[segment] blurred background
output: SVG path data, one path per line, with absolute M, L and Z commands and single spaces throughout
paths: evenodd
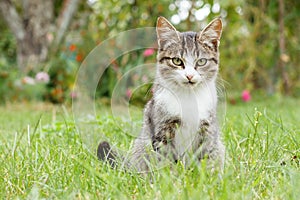
M 142 1 L 138 0 L 55 0 L 51 1 L 35 0 L 0 0 L 0 103 L 12 102 L 43 101 L 55 103 L 62 103 L 69 102 L 72 98 L 76 99 L 78 94 L 72 92 L 77 71 L 81 63 L 91 50 L 106 39 L 123 31 L 130 29 L 155 26 L 157 16 L 163 16 L 170 20 L 178 30 L 183 31 L 191 30 L 199 31 L 212 19 L 219 16 L 223 19 L 224 28 L 220 46 L 221 55 L 220 74 L 226 89 L 229 100 L 233 103 L 240 99 L 246 101 L 250 100 L 250 95 L 263 96 L 287 96 L 300 97 L 300 0 L 215 0 L 203 1 L 177 0 L 173 1 L 161 0 Z M 124 55 L 113 61 L 100 81 L 96 96 L 100 99 L 110 98 L 116 83 L 124 73 L 139 64 L 155 62 L 155 49 L 145 49 Z M 149 81 L 142 75 L 135 77 L 136 80 Z M 132 91 L 128 88 L 128 97 L 132 96 Z

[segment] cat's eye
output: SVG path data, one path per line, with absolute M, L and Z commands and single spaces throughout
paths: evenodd
M 183 61 L 179 58 L 178 57 L 174 57 L 173 59 L 172 57 L 172 61 L 174 65 L 178 66 L 182 66 L 183 65 Z
M 205 58 L 200 58 L 196 63 L 197 66 L 203 66 L 207 63 L 207 59 Z

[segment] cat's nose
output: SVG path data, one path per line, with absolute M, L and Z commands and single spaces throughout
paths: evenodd
M 186 75 L 186 77 L 190 82 L 192 80 L 193 76 L 194 75 Z

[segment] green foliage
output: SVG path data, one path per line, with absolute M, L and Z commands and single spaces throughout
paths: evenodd
M 13 95 L 12 96 L 13 85 L 14 77 L 15 79 L 17 73 L 16 68 L 16 43 L 11 33 L 6 27 L 3 20 L 1 18 L 0 20 L 0 27 L 1 31 L 0 38 L 0 102 L 2 103 L 5 101 L 10 99 Z
M 8 100 L 12 97 L 11 91 L 13 88 L 13 81 L 14 81 L 12 77 L 14 77 L 13 74 L 12 70 L 9 71 L 2 67 L 0 69 L 0 102 L 2 103 Z M 6 62 L 6 60 L 1 59 L 0 62 Z
M 0 51 L 1 55 L 0 57 L 2 61 L 1 64 L 1 66 L 6 65 L 6 66 L 10 64 L 16 64 L 16 50 L 15 52 L 16 47 L 16 43 L 14 39 L 12 33 L 5 29 L 1 32 L 0 41 Z M 7 62 L 8 63 L 3 63 L 3 62 Z
M 284 57 L 280 57 L 279 41 L 278 8 L 278 1 L 262 1 L 258 2 L 248 1 L 233 6 L 231 11 L 227 10 L 229 15 L 225 18 L 228 20 L 228 26 L 225 27 L 224 34 L 221 43 L 221 58 L 222 74 L 225 80 L 231 80 L 232 85 L 244 87 L 251 90 L 262 89 L 271 94 L 275 92 L 283 93 L 283 81 L 281 76 L 281 72 L 278 66 L 281 58 L 283 60 L 289 77 L 290 84 L 293 85 L 292 94 L 299 96 L 299 64 L 298 57 L 296 54 L 294 45 L 299 46 L 300 42 L 297 36 L 297 28 L 293 25 L 300 22 L 295 11 L 300 9 L 300 4 L 293 1 L 284 1 L 287 15 L 284 16 L 285 26 L 286 51 Z
M 119 84 L 119 87 L 122 87 L 121 91 L 126 91 L 127 98 L 130 98 L 132 93 L 137 89 L 136 86 L 141 86 L 145 84 L 152 84 L 150 75 L 145 72 L 147 71 L 138 68 L 149 63 L 156 63 L 153 50 L 153 54 L 144 56 L 144 52 L 148 50 L 140 50 L 123 55 L 114 60 L 108 67 L 102 76 L 97 88 L 96 97 L 101 97 L 105 96 L 107 97 L 111 97 L 116 87 L 116 84 Z M 146 93 L 141 92 L 141 93 L 134 95 L 137 101 L 142 99 Z M 152 71 L 155 71 L 154 65 L 153 67 Z M 127 73 L 130 73 L 125 76 L 123 76 Z M 120 85 L 120 80 L 122 82 Z
M 95 35 L 98 40 L 106 39 L 111 36 L 116 34 L 121 31 L 137 28 L 146 27 L 154 27 L 156 22 L 157 17 L 163 15 L 171 15 L 175 13 L 175 9 L 174 11 L 169 10 L 170 1 L 166 0 L 157 0 L 148 2 L 142 1 L 117 1 L 111 0 L 105 1 L 99 0 L 101 1 L 97 1 L 92 5 L 93 13 L 90 17 L 90 21 L 89 28 Z
M 176 28 L 181 31 L 193 30 L 198 32 L 213 18 L 221 16 L 224 23 L 224 28 L 220 46 L 221 55 L 220 72 L 222 78 L 229 83 L 226 87 L 230 95 L 247 89 L 252 92 L 260 90 L 269 94 L 283 93 L 283 82 L 279 63 L 283 61 L 285 69 L 288 75 L 290 87 L 290 94 L 294 96 L 300 96 L 300 59 L 299 55 L 300 37 L 298 36 L 300 19 L 300 1 L 284 0 L 285 9 L 284 22 L 285 26 L 284 33 L 286 44 L 286 51 L 281 53 L 279 47 L 279 26 L 278 1 L 263 0 L 259 1 L 248 0 L 244 1 L 237 0 L 211 1 L 188 1 L 189 8 L 184 10 L 183 1 L 156 0 L 150 1 L 119 1 L 111 0 L 107 1 L 99 0 L 81 3 L 79 9 L 80 13 L 76 16 L 64 43 L 54 52 L 50 55 L 47 63 L 42 63 L 39 69 L 34 69 L 32 73 L 35 73 L 42 69 L 50 73 L 51 81 L 45 94 L 37 95 L 57 103 L 63 102 L 69 98 L 78 67 L 91 50 L 103 41 L 125 30 L 147 27 L 154 27 L 158 16 L 164 16 L 175 23 Z M 15 95 L 22 91 L 27 91 L 28 95 L 36 89 L 17 90 L 14 86 L 18 79 L 23 79 L 17 74 L 16 61 L 16 42 L 1 17 L 0 24 L 0 80 L 1 100 L 17 99 L 11 90 L 16 89 Z M 96 94 L 97 97 L 111 97 L 115 86 L 124 73 L 147 61 L 140 51 L 132 52 L 115 59 L 100 80 Z M 54 15 L 57 17 L 62 6 L 62 1 L 54 1 Z M 76 48 L 70 51 L 70 45 Z M 145 94 L 139 94 L 141 100 Z M 154 55 L 150 62 L 155 62 Z M 139 80 L 144 75 L 139 74 Z M 129 90 L 135 90 L 129 86 Z M 198 17 L 201 12 L 203 16 Z M 108 52 L 114 49 L 107 49 Z
M 50 62 L 49 69 L 50 81 L 47 85 L 48 90 L 45 95 L 45 98 L 50 101 L 54 103 L 62 103 L 66 101 L 64 100 L 70 99 L 72 96 L 72 91 L 75 79 L 76 72 L 78 68 L 79 65 L 76 60 L 73 59 L 64 54 L 62 54 L 60 58 L 54 59 Z
M 15 101 L 24 101 L 39 100 L 43 100 L 44 96 L 46 92 L 46 84 L 41 82 L 36 81 L 35 78 L 33 78 L 29 76 L 22 76 L 17 69 L 11 69 L 7 68 L 8 64 L 7 65 L 7 60 L 3 59 L 1 60 L 0 61 L 0 102 L 3 103 Z M 14 68 L 14 66 L 10 67 Z

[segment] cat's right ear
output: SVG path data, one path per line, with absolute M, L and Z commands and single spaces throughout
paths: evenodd
M 158 43 L 159 47 L 162 48 L 168 41 L 170 42 L 174 42 L 176 43 L 180 41 L 180 38 L 178 33 L 174 26 L 166 19 L 163 17 L 158 17 L 157 21 L 156 28 Z
M 217 18 L 215 19 L 209 23 L 199 35 L 199 41 L 206 45 L 215 51 L 218 51 L 219 44 L 222 31 L 222 22 L 220 18 Z

